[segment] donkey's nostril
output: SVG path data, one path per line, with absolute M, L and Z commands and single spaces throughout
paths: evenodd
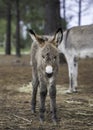
M 49 78 L 51 78 L 53 74 L 54 73 L 46 73 L 46 76 Z

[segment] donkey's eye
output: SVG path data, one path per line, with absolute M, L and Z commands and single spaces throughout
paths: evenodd
M 45 59 L 45 57 L 46 56 L 42 55 L 42 58 Z
M 54 60 L 56 60 L 56 58 L 58 57 L 54 56 Z

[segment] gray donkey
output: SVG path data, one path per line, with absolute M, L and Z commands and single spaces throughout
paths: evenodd
M 69 90 L 67 90 L 67 94 L 68 93 L 76 92 L 77 90 L 78 82 L 77 84 L 78 70 L 78 60 L 79 58 L 83 58 L 88 56 L 89 57 L 93 57 L 93 24 L 91 25 L 86 25 L 82 26 L 74 27 L 63 32 L 63 39 L 61 43 L 58 48 L 59 48 L 60 52 L 64 54 L 67 61 L 69 73 Z
M 50 110 L 51 108 L 53 122 L 56 123 L 56 79 L 58 71 L 59 63 L 59 53 L 57 48 L 60 43 L 61 43 L 63 35 L 61 27 L 60 29 L 58 29 L 54 36 L 46 37 L 44 36 L 42 37 L 36 34 L 31 30 L 28 30 L 33 41 L 31 49 L 31 53 L 32 71 L 32 82 L 33 90 L 32 95 L 31 108 L 33 113 L 35 113 L 36 101 L 36 97 L 38 85 L 40 88 L 40 120 L 42 124 L 44 120 L 45 105 L 45 101 L 47 93 L 47 90 L 49 90 L 50 102 Z

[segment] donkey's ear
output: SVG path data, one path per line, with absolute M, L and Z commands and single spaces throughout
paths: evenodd
M 36 40 L 38 44 L 42 47 L 45 43 L 45 39 L 34 33 L 34 31 L 30 29 L 28 29 L 28 31 L 33 41 L 36 42 Z
M 56 46 L 58 46 L 61 42 L 63 38 L 63 32 L 62 28 L 59 28 L 56 32 L 54 36 L 54 39 L 53 39 L 55 43 Z
M 29 34 L 31 37 L 33 41 L 37 41 L 36 35 L 33 30 L 29 29 L 26 30 L 30 33 Z

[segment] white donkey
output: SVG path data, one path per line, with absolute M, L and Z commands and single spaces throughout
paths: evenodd
M 76 91 L 78 90 L 76 89 L 78 85 L 77 83 L 78 69 L 78 58 L 82 58 L 87 56 L 90 57 L 90 56 L 93 57 L 93 25 L 85 25 L 87 26 L 82 26 L 74 27 L 65 31 L 63 34 L 63 39 L 60 45 L 59 46 L 59 50 L 64 54 L 67 61 L 69 73 L 69 90 L 68 88 L 67 93 L 77 92 Z

